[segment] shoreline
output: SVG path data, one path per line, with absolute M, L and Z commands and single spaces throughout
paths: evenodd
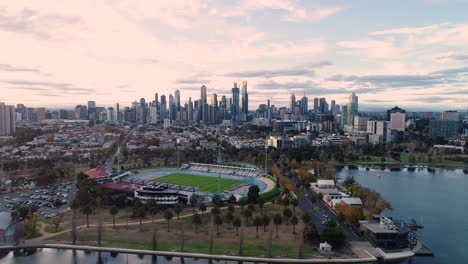
M 370 257 L 364 258 L 354 258 L 350 259 L 342 258 L 328 258 L 306 259 L 282 258 L 247 257 L 240 256 L 220 255 L 215 255 L 199 253 L 190 253 L 167 251 L 157 251 L 108 247 L 83 246 L 64 244 L 30 244 L 28 245 L 6 246 L 0 246 L 0 250 L 10 250 L 33 249 L 46 248 L 57 249 L 78 250 L 115 253 L 132 254 L 137 254 L 159 256 L 166 256 L 197 259 L 198 258 L 214 260 L 237 261 L 243 262 L 266 263 L 362 263 L 377 262 L 378 259 L 366 251 Z
M 467 170 L 468 172 L 468 164 L 464 166 L 457 165 L 439 164 L 420 164 L 422 163 L 416 164 L 383 164 L 379 163 L 361 164 L 351 164 L 343 163 L 341 164 L 332 164 L 328 166 L 333 167 L 342 167 L 342 168 L 350 166 L 360 167 L 371 168 L 387 168 L 391 169 L 393 168 L 397 169 L 410 168 L 418 169 L 418 168 L 449 169 L 456 169 Z

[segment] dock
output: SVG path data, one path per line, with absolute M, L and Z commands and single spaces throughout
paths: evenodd
M 434 256 L 434 254 L 432 250 L 421 242 L 419 241 L 415 248 L 412 250 L 415 254 L 415 256 Z

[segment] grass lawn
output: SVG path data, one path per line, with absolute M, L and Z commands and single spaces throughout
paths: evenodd
M 234 185 L 238 185 L 244 182 L 240 180 L 226 179 L 223 178 L 219 179 L 214 177 L 194 175 L 190 174 L 180 173 L 174 173 L 165 176 L 154 179 L 153 181 L 165 183 L 184 185 L 188 186 L 199 187 L 201 192 L 218 193 L 218 180 L 220 180 L 220 191 L 222 192 L 229 189 Z

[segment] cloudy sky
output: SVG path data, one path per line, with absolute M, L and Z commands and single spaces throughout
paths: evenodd
M 353 91 L 357 92 L 363 109 L 381 109 L 397 105 L 413 110 L 467 109 L 468 100 L 468 0 L 394 0 L 390 1 L 364 0 L 241 0 L 237 1 L 195 0 L 56 0 L 0 1 L 0 100 L 12 104 L 23 103 L 29 106 L 68 107 L 94 100 L 100 105 L 110 105 L 118 102 L 126 106 L 142 97 L 152 101 L 155 92 L 166 95 L 180 89 L 183 103 L 190 97 L 199 99 L 199 87 L 205 83 L 209 93 L 229 94 L 234 82 L 248 81 L 252 109 L 269 98 L 277 105 L 286 105 L 291 92 L 295 92 L 297 96 L 322 97 L 342 103 L 347 102 L 347 95 Z

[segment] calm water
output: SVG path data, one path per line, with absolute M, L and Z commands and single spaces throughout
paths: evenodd
M 146 264 L 150 263 L 159 264 L 206 264 L 211 263 L 215 264 L 219 263 L 223 263 L 233 264 L 238 262 L 213 261 L 211 262 L 205 259 L 196 259 L 186 258 L 182 259 L 177 257 L 171 258 L 160 256 L 149 256 L 129 254 L 112 254 L 105 252 L 100 253 L 94 252 L 75 251 L 69 250 L 47 249 L 39 249 L 38 251 L 28 256 L 14 256 L 12 252 L 5 256 L 0 258 L 0 264 L 66 264 L 70 263 L 75 264 L 98 264 L 102 263 L 109 264 L 121 264 L 125 263 L 138 264 Z
M 342 169 L 338 175 L 343 179 L 349 175 L 355 177 L 356 181 L 364 186 L 372 188 L 380 192 L 384 198 L 392 204 L 393 210 L 386 213 L 395 218 L 403 219 L 414 218 L 420 223 L 421 219 L 425 228 L 417 232 L 423 242 L 436 253 L 434 257 L 415 257 L 407 263 L 419 264 L 446 263 L 468 263 L 468 175 L 461 170 L 435 169 L 435 172 L 428 172 L 426 168 L 412 172 L 405 169 L 398 171 L 365 170 L 363 167 L 357 170 Z

